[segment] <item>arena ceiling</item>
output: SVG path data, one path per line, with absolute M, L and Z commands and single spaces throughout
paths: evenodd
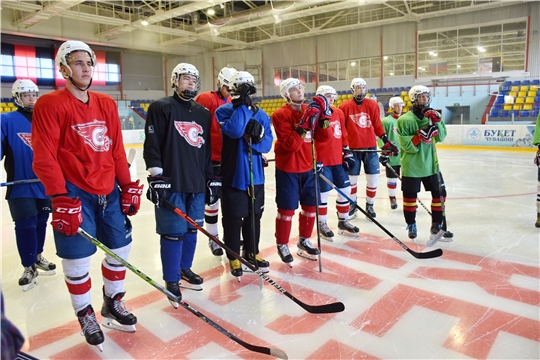
M 244 49 L 256 49 L 265 44 L 386 24 L 413 21 L 418 22 L 428 18 L 507 6 L 535 0 L 510 1 L 506 0 L 474 0 L 462 1 L 416 0 L 353 0 L 331 1 L 310 0 L 292 1 L 233 1 L 213 0 L 179 1 L 124 0 L 120 1 L 84 1 L 72 0 L 48 1 L 2 0 L 1 8 L 11 10 L 11 23 L 6 24 L 6 18 L 2 22 L 2 32 L 8 34 L 31 34 L 39 37 L 33 30 L 39 25 L 57 18 L 67 18 L 94 24 L 94 43 L 130 49 L 144 50 L 144 45 L 134 43 L 128 34 L 139 31 L 146 31 L 158 34 L 157 48 L 163 53 L 183 55 L 207 51 L 220 51 Z

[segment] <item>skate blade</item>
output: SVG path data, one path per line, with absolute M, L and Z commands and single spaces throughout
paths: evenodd
M 175 300 L 168 298 L 167 298 L 171 305 L 176 309 L 178 309 L 179 305 L 179 302 Z
M 334 241 L 333 237 L 327 237 L 321 234 L 320 237 L 324 240 L 331 242 L 335 242 Z
M 302 250 L 298 250 L 297 253 L 298 256 L 305 258 L 312 261 L 316 261 L 318 260 L 318 256 L 316 255 L 312 255 L 308 253 L 307 252 Z
M 28 291 L 32 289 L 38 285 L 38 281 L 39 280 L 35 279 L 30 283 L 25 285 L 22 285 L 22 289 L 24 293 L 25 292 Z
M 191 284 L 187 282 L 180 282 L 179 285 L 180 287 L 191 290 L 198 291 L 202 291 L 203 289 L 202 285 L 200 284 Z
M 128 333 L 133 333 L 137 330 L 136 329 L 135 325 L 123 325 L 119 323 L 115 320 L 110 318 L 104 317 L 101 325 L 110 329 L 116 330 Z
M 56 274 L 56 271 L 54 270 L 43 270 L 39 268 L 37 268 L 38 272 L 39 275 L 44 276 L 52 276 Z
M 251 274 L 255 273 L 252 269 L 248 267 L 243 264 L 242 263 L 242 268 L 243 272 L 249 273 Z M 269 268 L 267 267 L 260 267 L 258 268 L 262 273 L 266 273 L 265 274 L 269 272 Z
M 103 352 L 103 348 L 102 344 L 98 344 L 96 345 L 92 345 L 98 348 L 100 352 Z
M 445 232 L 444 230 L 439 230 L 437 234 L 431 235 L 430 239 L 427 241 L 426 245 L 429 247 L 431 247 L 441 240 Z
M 360 237 L 360 234 L 358 233 L 352 233 L 345 230 L 339 230 L 338 233 L 340 235 L 351 237 Z

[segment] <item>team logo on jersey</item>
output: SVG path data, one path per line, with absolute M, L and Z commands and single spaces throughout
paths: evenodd
M 340 139 L 342 136 L 342 132 L 341 125 L 339 121 L 334 121 L 330 123 L 333 128 L 334 132 L 334 137 L 338 139 Z
M 24 143 L 24 144 L 28 146 L 32 149 L 31 138 L 31 133 L 17 133 L 17 134 Z
M 89 145 L 94 151 L 99 152 L 105 152 L 109 151 L 112 141 L 106 134 L 108 128 L 104 125 L 106 121 L 101 121 L 96 119 L 92 122 L 82 124 L 72 125 L 72 129 L 74 129 L 78 135 L 82 137 L 85 143 Z
M 189 122 L 175 121 L 174 123 L 176 128 L 179 133 L 190 145 L 199 148 L 205 143 L 203 137 L 199 135 L 204 133 L 202 126 L 194 122 Z
M 361 128 L 370 128 L 372 123 L 371 122 L 367 113 L 362 112 L 362 113 L 350 115 L 349 116 L 353 122 L 359 126 Z

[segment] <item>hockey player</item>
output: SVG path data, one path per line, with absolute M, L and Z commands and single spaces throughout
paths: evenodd
M 216 178 L 220 170 L 222 142 L 220 127 L 215 117 L 215 112 L 218 107 L 231 101 L 230 78 L 237 71 L 233 68 L 225 67 L 220 70 L 218 75 L 217 88 L 218 89 L 202 93 L 196 98 L 197 102 L 204 106 L 209 110 L 212 117 L 211 132 L 212 155 L 213 173 Z M 208 232 L 218 238 L 218 221 L 219 197 L 215 204 L 205 204 L 205 227 Z M 209 239 L 208 244 L 213 255 L 219 257 L 223 255 L 223 251 L 219 245 L 213 241 Z
M 7 187 L 6 195 L 11 215 L 15 225 L 16 244 L 24 271 L 18 282 L 23 291 L 28 291 L 37 285 L 38 270 L 42 270 L 41 275 L 55 275 L 56 264 L 50 262 L 42 255 L 46 234 L 47 221 L 49 217 L 51 205 L 50 199 L 45 193 L 45 188 L 41 183 L 37 182 Z M 4 164 L 7 175 L 7 181 L 34 179 L 36 175 L 32 169 L 32 163 L 34 156 L 31 141 L 31 126 L 33 109 L 39 95 L 39 88 L 30 80 L 16 80 L 12 87 L 12 95 L 18 108 L 16 111 L 1 114 L 1 146 L 0 159 L 6 158 Z
M 349 136 L 349 144 L 353 152 L 356 161 L 354 166 L 349 172 L 349 176 L 351 188 L 351 199 L 356 202 L 357 194 L 357 182 L 361 167 L 363 161 L 366 178 L 366 212 L 373 218 L 377 217 L 373 207 L 375 200 L 378 182 L 378 174 L 380 173 L 377 152 L 361 150 L 376 150 L 376 135 L 384 142 L 382 149 L 387 150 L 389 154 L 396 155 L 400 152 L 395 144 L 390 141 L 381 123 L 380 112 L 377 102 L 365 97 L 368 91 L 367 84 L 365 80 L 361 78 L 354 78 L 351 82 L 350 87 L 354 97 L 341 103 L 339 107 L 345 114 L 345 123 Z M 357 217 L 357 209 L 351 205 L 350 218 L 353 219 Z
M 205 189 L 211 193 L 206 202 L 213 204 L 217 202 L 217 191 L 222 185 L 218 179 L 213 180 L 211 141 L 210 135 L 211 123 L 211 114 L 206 108 L 193 100 L 200 88 L 199 72 L 193 64 L 180 63 L 172 70 L 171 85 L 174 90 L 173 96 L 161 98 L 151 103 L 145 127 L 146 136 L 143 155 L 149 175 L 148 179 L 149 187 L 147 196 L 155 205 L 156 232 L 160 235 L 161 258 L 163 275 L 167 290 L 181 298 L 179 286 L 197 291 L 202 290 L 203 279 L 191 270 L 197 241 L 197 229 L 162 204 L 160 199 L 166 199 L 176 207 L 180 209 L 202 226 L 204 217 Z
M 58 256 L 62 258 L 62 266 L 73 307 L 87 342 L 101 349 L 104 336 L 96 319 L 90 298 L 91 282 L 89 273 L 91 258 L 97 247 L 77 233 L 79 226 L 92 235 L 100 234 L 100 241 L 123 259 L 127 259 L 132 245 L 131 236 L 126 236 L 125 215 L 134 216 L 139 208 L 143 185 L 131 180 L 122 138 L 121 128 L 116 102 L 109 96 L 88 90 L 91 84 L 96 60 L 95 54 L 87 44 L 79 41 L 65 41 L 58 50 L 55 62 L 61 74 L 66 80 L 66 88 L 41 96 L 35 106 L 32 128 L 32 144 L 35 151 L 33 169 L 45 186 L 46 194 L 52 197 L 54 237 Z M 104 282 L 102 314 L 104 326 L 128 332 L 134 332 L 137 318 L 126 310 L 122 300 L 125 294 L 123 287 L 126 268 L 119 262 L 106 254 L 101 267 Z
M 430 102 L 430 92 L 428 88 L 422 85 L 412 86 L 409 92 L 409 96 L 413 104 L 412 111 L 407 112 L 398 119 L 397 123 L 398 139 L 402 150 L 401 159 L 403 203 L 403 211 L 407 227 L 409 239 L 417 238 L 416 213 L 416 204 L 417 194 L 420 190 L 420 185 L 423 184 L 426 191 L 430 191 L 432 195 L 431 209 L 432 213 L 432 221 L 431 234 L 437 234 L 443 225 L 443 218 L 441 198 L 446 199 L 446 189 L 440 173 L 440 181 L 437 173 L 438 167 L 434 149 L 435 143 L 443 141 L 448 133 L 439 113 L 429 108 Z M 453 237 L 452 233 L 445 229 L 444 238 L 449 240 Z
M 350 193 L 350 185 L 348 176 L 346 171 L 353 168 L 355 162 L 354 157 L 349 148 L 347 131 L 344 123 L 345 121 L 343 112 L 337 108 L 332 108 L 332 115 L 330 119 L 330 124 L 333 130 L 333 135 L 329 141 L 325 142 L 316 142 L 317 160 L 324 164 L 322 174 L 333 183 L 348 196 Z M 332 188 L 324 181 L 319 181 L 320 191 L 319 222 L 320 236 L 329 241 L 333 241 L 334 234 L 327 224 L 328 198 Z M 349 204 L 347 199 L 339 193 L 336 201 L 336 205 L 338 220 L 338 235 L 359 236 L 359 228 L 349 223 Z M 320 85 L 316 92 L 317 95 L 325 96 L 331 107 L 337 98 L 336 90 L 332 87 L 327 85 Z
M 322 96 L 315 96 L 312 104 L 308 105 L 304 104 L 304 87 L 299 79 L 289 78 L 280 83 L 280 94 L 288 103 L 275 111 L 272 116 L 272 121 L 277 139 L 275 146 L 276 186 L 276 202 L 277 206 L 276 229 L 275 233 L 278 253 L 282 261 L 291 266 L 293 259 L 288 247 L 293 215 L 300 201 L 302 210 L 299 216 L 299 228 L 298 255 L 313 260 L 317 260 L 320 253 L 319 249 L 315 248 L 309 240 L 315 223 L 316 209 L 314 186 L 313 163 L 311 144 L 311 137 L 320 142 L 329 141 L 332 135 L 332 131 L 329 127 L 329 122 L 323 114 L 330 109 L 326 99 Z
M 396 174 L 400 174 L 401 163 L 399 155 L 390 156 L 385 153 L 382 153 L 379 158 L 380 163 L 384 166 L 387 180 L 387 185 L 389 196 L 391 209 L 395 210 L 398 206 L 396 198 L 397 178 Z M 397 124 L 397 119 L 401 116 L 404 105 L 404 100 L 400 97 L 392 97 L 389 101 L 389 106 L 393 112 L 389 115 L 381 120 L 384 130 L 387 135 L 389 140 L 398 145 Z M 385 165 L 388 164 L 393 168 L 394 172 Z M 382 141 L 379 140 L 379 144 L 383 146 Z
M 537 210 L 537 219 L 535 225 L 536 228 L 540 228 L 540 112 L 539 114 L 536 123 L 534 135 L 533 140 L 533 145 L 538 145 L 538 149 L 534 161 L 538 168 L 538 189 L 536 206 Z
M 260 236 L 260 223 L 264 207 L 264 175 L 262 154 L 267 153 L 271 150 L 273 138 L 270 126 L 270 120 L 268 116 L 263 110 L 252 104 L 252 98 L 256 92 L 254 78 L 249 72 L 238 71 L 230 79 L 232 94 L 232 104 L 227 104 L 217 108 L 216 117 L 220 124 L 223 138 L 221 177 L 223 182 L 222 193 L 222 224 L 225 244 L 236 253 L 240 252 L 241 234 L 243 239 L 243 250 L 242 257 L 259 268 L 264 273 L 268 272 L 269 262 L 258 256 Z M 239 279 L 248 268 L 242 269 L 240 261 L 228 254 L 231 274 Z M 253 174 L 250 181 L 250 148 L 251 146 Z M 252 195 L 254 199 L 253 210 L 251 205 Z M 253 218 L 255 229 L 251 227 Z M 254 193 L 250 192 L 253 184 Z

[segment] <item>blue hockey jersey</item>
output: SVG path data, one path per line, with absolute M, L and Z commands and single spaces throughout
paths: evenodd
M 1 147 L 0 158 L 5 159 L 4 164 L 7 175 L 7 182 L 37 178 L 32 168 L 32 164 L 34 156 L 31 141 L 31 122 L 20 110 L 7 113 L 2 113 L 0 118 L 1 126 Z M 33 198 L 46 199 L 45 188 L 41 182 L 15 185 L 7 187 L 6 199 L 21 198 Z

